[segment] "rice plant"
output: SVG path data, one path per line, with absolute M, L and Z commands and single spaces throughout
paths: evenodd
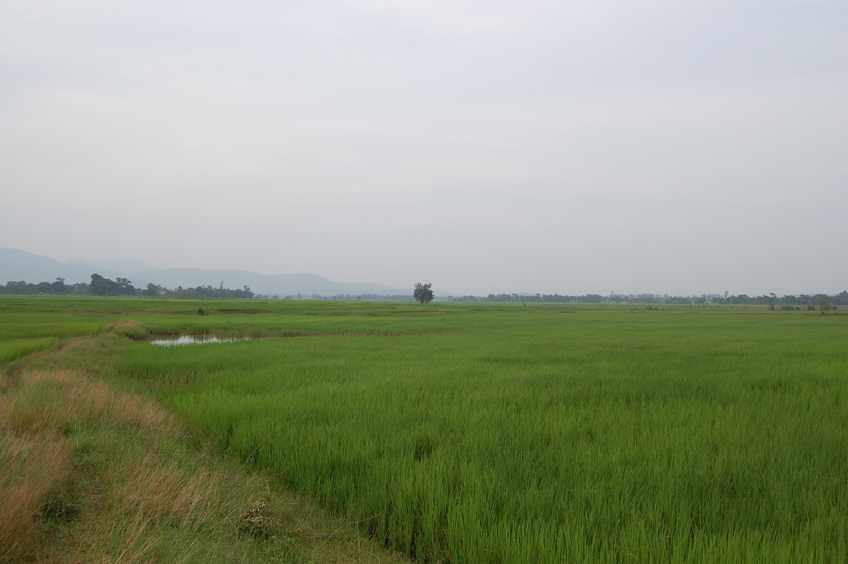
M 406 316 L 389 311 L 347 310 L 345 316 L 279 310 L 273 321 L 301 336 L 165 349 L 135 344 L 119 363 L 118 376 L 150 388 L 220 447 L 358 522 L 364 532 L 421 560 L 450 562 L 673 561 L 836 561 L 848 558 L 848 365 L 846 317 L 763 311 L 601 308 L 443 306 L 440 315 Z M 256 324 L 268 327 L 268 315 Z

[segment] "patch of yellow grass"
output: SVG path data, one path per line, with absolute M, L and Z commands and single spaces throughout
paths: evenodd
M 0 561 L 8 562 L 31 557 L 39 545 L 36 538 L 38 522 L 42 513 L 59 504 L 66 493 L 72 468 L 70 450 L 63 439 L 46 434 L 18 437 L 6 431 L 0 437 Z
M 70 370 L 25 370 L 17 377 L 16 392 L 0 400 L 0 415 L 7 426 L 19 433 L 34 432 L 52 432 L 67 433 L 71 427 L 87 427 L 106 424 L 137 427 L 149 430 L 169 431 L 177 427 L 174 417 L 152 400 L 116 391 L 104 382 Z

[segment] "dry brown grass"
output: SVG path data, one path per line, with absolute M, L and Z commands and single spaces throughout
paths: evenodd
M 35 534 L 42 514 L 60 505 L 67 491 L 71 469 L 71 453 L 64 439 L 45 434 L 18 437 L 6 431 L 0 438 L 0 504 L 0 561 L 9 562 L 33 557 L 39 545 Z
M 160 405 L 149 399 L 117 391 L 104 382 L 81 373 L 68 370 L 24 370 L 17 377 L 15 393 L 0 399 L 0 415 L 6 426 L 19 433 L 34 432 L 53 432 L 66 433 L 72 426 L 93 426 L 105 424 L 168 432 L 178 427 L 174 418 Z

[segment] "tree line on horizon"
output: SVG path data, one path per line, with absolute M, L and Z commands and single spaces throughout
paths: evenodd
M 144 289 L 134 287 L 129 279 L 117 277 L 114 281 L 95 273 L 91 275 L 91 283 L 65 284 L 64 278 L 58 278 L 53 282 L 28 283 L 24 281 L 10 281 L 4 285 L 0 285 L 0 294 L 8 294 L 31 295 L 36 294 L 71 295 L 121 296 L 167 297 L 203 299 L 204 298 L 253 298 L 254 294 L 247 285 L 240 289 L 233 289 L 223 288 L 223 281 L 217 289 L 211 286 L 201 286 L 185 288 L 179 286 L 175 289 L 169 289 L 149 282 Z
M 806 308 L 813 309 L 825 301 L 833 306 L 848 305 L 848 290 L 835 295 L 817 294 L 810 295 L 806 294 L 778 296 L 774 293 L 758 296 L 749 296 L 745 294 L 731 295 L 727 292 L 723 294 L 703 294 L 699 296 L 671 296 L 667 294 L 612 294 L 605 296 L 598 294 L 587 294 L 578 296 L 553 294 L 490 294 L 485 297 L 470 296 L 448 297 L 450 301 L 518 302 L 531 303 L 619 303 L 652 304 L 705 305 L 764 305 L 772 309 L 785 309 Z
M 254 294 L 248 286 L 238 289 L 224 288 L 222 283 L 216 288 L 209 286 L 170 289 L 150 283 L 143 289 L 134 287 L 128 279 L 119 277 L 114 281 L 92 273 L 90 283 L 65 284 L 64 279 L 58 278 L 53 282 L 28 283 L 24 281 L 10 281 L 0 287 L 0 294 L 39 295 L 37 294 L 166 297 L 190 299 L 228 298 L 303 299 L 345 301 L 351 300 L 398 301 L 415 301 L 413 294 L 391 295 L 366 294 L 354 295 L 349 294 L 326 296 L 314 294 L 308 297 L 299 294 L 295 296 L 263 295 Z M 598 294 L 573 295 L 545 294 L 490 293 L 486 296 L 447 296 L 446 301 L 465 302 L 571 303 L 585 303 L 589 304 L 612 303 L 697 305 L 763 305 L 773 309 L 813 309 L 825 302 L 833 306 L 848 306 L 848 290 L 835 295 L 819 294 L 807 294 L 778 296 L 774 293 L 759 296 L 720 294 L 703 294 L 699 296 L 673 296 L 666 294 L 612 294 L 605 296 Z

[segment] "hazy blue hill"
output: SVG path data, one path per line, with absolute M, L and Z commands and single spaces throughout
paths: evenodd
M 52 282 L 59 278 L 64 278 L 67 285 L 83 282 L 90 283 L 90 275 L 98 270 L 92 270 L 93 266 L 82 264 L 64 264 L 50 258 L 15 249 L 6 249 L 0 248 L 0 283 L 4 284 L 10 281 L 24 281 L 33 283 L 44 282 Z M 103 277 L 108 275 L 102 272 Z
M 34 283 L 45 281 L 50 282 L 64 277 L 66 284 L 88 283 L 93 272 L 114 280 L 118 277 L 127 278 L 138 288 L 144 288 L 150 283 L 173 289 L 177 287 L 218 286 L 223 282 L 225 288 L 237 289 L 248 286 L 257 294 L 311 297 L 314 293 L 323 296 L 373 294 L 386 295 L 411 293 L 411 288 L 397 288 L 371 283 L 340 283 L 310 273 L 294 274 L 266 275 L 247 271 L 222 269 L 157 268 L 138 261 L 99 261 L 88 263 L 77 260 L 67 263 L 62 263 L 53 259 L 19 250 L 0 248 L 0 283 L 4 284 L 9 281 L 24 281 Z
M 98 261 L 88 261 L 80 259 L 71 259 L 66 262 L 69 264 L 84 264 L 110 271 L 129 272 L 163 270 L 160 268 L 152 266 L 142 261 L 132 260 Z

